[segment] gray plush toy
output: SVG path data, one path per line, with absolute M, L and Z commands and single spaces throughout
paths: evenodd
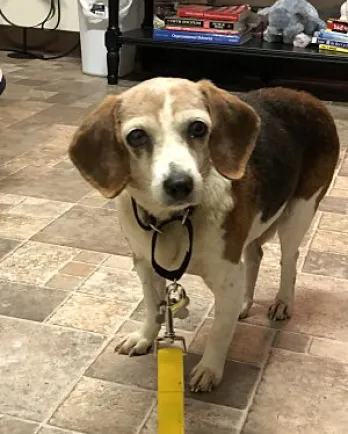
M 294 46 L 303 48 L 310 44 L 314 32 L 318 30 L 326 27 L 325 22 L 321 20 L 316 9 L 307 0 L 279 0 L 272 6 L 259 11 L 260 15 L 266 16 L 268 20 L 268 26 L 264 33 L 264 39 L 268 42 L 282 42 L 286 44 L 293 44 Z

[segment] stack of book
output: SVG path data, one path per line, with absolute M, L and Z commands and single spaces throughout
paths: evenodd
M 176 16 L 168 16 L 164 18 L 165 28 L 154 29 L 153 34 L 154 39 L 187 42 L 194 42 L 206 44 L 218 44 L 239 45 L 243 44 L 251 39 L 251 34 L 246 23 L 250 13 L 250 8 L 248 5 L 217 7 L 197 5 L 178 6 Z
M 315 37 L 315 42 L 319 45 L 319 49 L 324 50 L 336 51 L 341 52 L 348 54 L 348 21 L 339 20 L 334 19 L 330 19 L 327 23 L 327 29 L 319 31 Z

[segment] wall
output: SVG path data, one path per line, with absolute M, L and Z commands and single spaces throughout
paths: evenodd
M 50 6 L 50 0 L 0 0 L 0 7 L 3 13 L 13 22 L 21 26 L 27 26 L 29 27 L 35 25 L 43 20 L 48 13 Z M 59 28 L 57 29 L 71 31 L 79 31 L 78 14 L 78 0 L 61 0 L 61 22 Z M 56 22 L 56 17 L 50 22 L 46 24 L 47 28 L 53 27 Z M 0 16 L 0 24 L 6 24 Z

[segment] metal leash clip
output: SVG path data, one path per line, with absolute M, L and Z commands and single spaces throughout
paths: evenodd
M 159 307 L 159 312 L 156 319 L 159 324 L 165 323 L 165 331 L 163 337 L 158 337 L 155 342 L 154 347 L 154 354 L 156 354 L 161 343 L 171 346 L 177 341 L 181 342 L 185 354 L 187 353 L 186 342 L 184 337 L 175 334 L 174 323 L 175 308 L 176 306 L 178 311 L 186 309 L 188 313 L 187 307 L 189 300 L 182 286 L 175 282 L 174 282 L 167 287 L 166 301 L 162 302 Z

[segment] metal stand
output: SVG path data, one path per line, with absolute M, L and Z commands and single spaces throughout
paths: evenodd
M 27 37 L 28 29 L 25 27 L 23 27 L 22 30 L 23 39 L 22 40 L 23 45 L 21 50 L 15 50 L 7 55 L 9 58 L 22 59 L 36 59 L 41 57 L 37 55 L 28 51 Z

